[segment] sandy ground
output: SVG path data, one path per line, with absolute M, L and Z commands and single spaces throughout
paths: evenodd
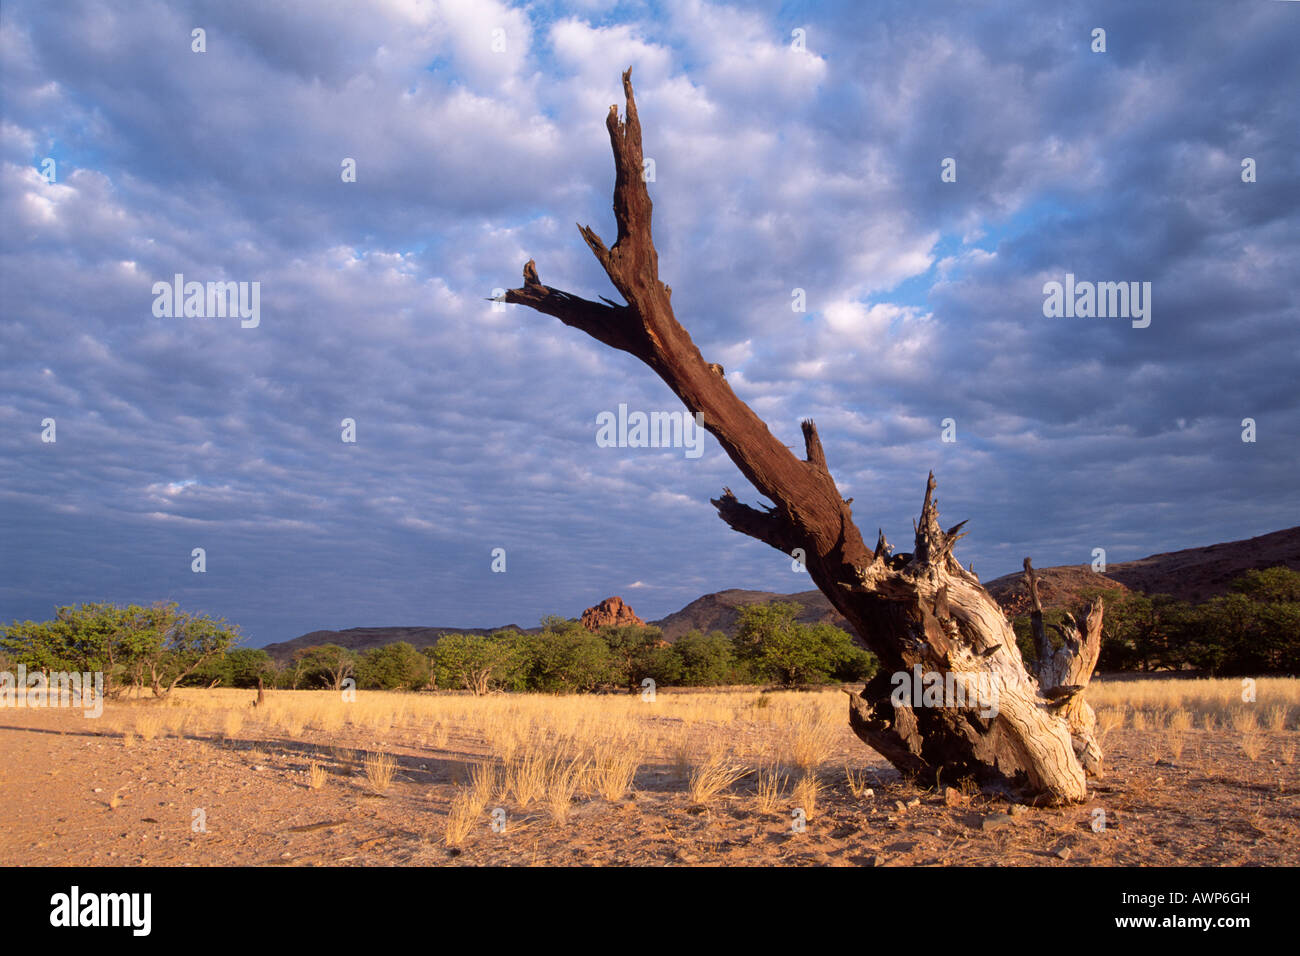
M 0 865 L 55 865 L 788 865 L 899 866 L 924 865 L 1293 865 L 1300 861 L 1300 779 L 1294 762 L 1296 729 L 1261 732 L 1262 751 L 1251 760 L 1233 730 L 1190 730 L 1178 760 L 1168 756 L 1160 731 L 1112 730 L 1106 738 L 1107 772 L 1087 804 L 1061 809 L 1021 808 L 984 796 L 926 792 L 908 784 L 844 728 L 818 774 L 825 787 L 801 833 L 795 830 L 789 796 L 769 812 L 760 811 L 750 776 L 704 806 L 694 805 L 686 792 L 685 768 L 665 759 L 646 759 L 629 796 L 613 801 L 580 793 L 562 825 L 538 801 L 524 807 L 494 796 L 459 846 L 446 846 L 444 836 L 451 798 L 485 748 L 451 734 L 440 745 L 396 727 L 379 733 L 346 727 L 331 733 L 306 728 L 293 738 L 273 726 L 250 726 L 228 737 L 218 731 L 188 730 L 151 740 L 124 739 L 121 721 L 90 720 L 68 710 L 0 710 Z M 361 765 L 364 754 L 381 748 L 398 759 L 397 773 L 386 793 L 374 792 Z M 738 750 L 762 751 L 764 728 L 745 725 L 726 729 Z M 870 795 L 852 795 L 844 767 L 863 772 Z M 326 772 L 323 787 L 311 788 L 307 768 L 314 759 Z M 109 706 L 121 713 L 152 706 L 143 701 Z M 504 810 L 504 828 L 493 831 L 492 809 Z M 1105 811 L 1105 829 L 1094 832 L 1097 807 Z

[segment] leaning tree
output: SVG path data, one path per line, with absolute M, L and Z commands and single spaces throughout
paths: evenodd
M 1034 600 L 1033 624 L 1039 651 L 1038 674 L 1028 673 L 1005 615 L 971 570 L 964 569 L 951 553 L 962 526 L 942 529 L 930 474 L 911 553 L 894 553 L 881 531 L 874 549 L 867 546 L 851 515 L 852 500 L 840 495 L 812 420 L 801 422 L 807 458 L 799 459 L 730 388 L 719 366 L 708 363 L 672 311 L 671 287 L 660 281 L 651 230 L 652 205 L 643 176 L 642 135 L 628 69 L 623 75 L 625 117 L 612 105 L 607 120 L 616 169 L 613 205 L 618 231 L 614 246 L 607 246 L 589 226 L 578 230 L 627 304 L 591 301 L 542 284 L 533 260 L 524 265 L 524 287 L 507 291 L 503 299 L 546 314 L 646 363 L 703 423 L 747 479 L 775 506 L 757 509 L 741 503 L 728 488 L 712 503 L 729 526 L 789 554 L 801 548 L 810 577 L 883 664 L 859 694 L 850 695 L 849 722 L 855 733 L 905 775 L 931 786 L 972 777 L 981 786 L 1007 789 L 1046 803 L 1084 800 L 1087 773 L 1101 774 L 1101 754 L 1094 733 L 1095 717 L 1082 695 L 1096 661 L 1103 610 L 1099 601 L 1061 627 L 1059 648 L 1047 639 L 1038 605 L 1036 582 L 1026 559 L 1026 579 Z M 907 697 L 894 693 L 904 672 L 996 689 L 996 708 L 970 699 Z

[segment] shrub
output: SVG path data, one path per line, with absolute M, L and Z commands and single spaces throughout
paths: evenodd
M 835 626 L 823 623 L 804 625 L 795 620 L 801 606 L 793 603 L 775 602 L 767 605 L 751 605 L 740 610 L 736 640 L 737 654 L 750 665 L 756 678 L 786 685 L 864 680 L 874 674 L 878 663 L 872 654 L 857 647 L 847 633 Z
M 358 687 L 388 690 L 416 690 L 424 686 L 428 680 L 429 660 L 408 642 L 398 642 L 366 651 L 359 659 L 356 666 Z
M 679 682 L 686 686 L 712 686 L 744 682 L 745 674 L 736 653 L 735 644 L 726 635 L 718 631 L 705 635 L 696 629 L 679 638 L 672 647 L 678 662 Z
M 566 693 L 591 691 L 614 682 L 616 675 L 615 664 L 608 646 L 602 638 L 571 622 L 551 630 L 551 626 L 540 634 L 521 634 L 512 639 L 521 673 L 523 689 L 551 693 Z
M 436 686 L 470 690 L 477 696 L 499 689 L 525 689 L 518 685 L 523 662 L 514 632 L 499 632 L 491 636 L 456 634 L 444 635 L 433 648 L 430 657 Z

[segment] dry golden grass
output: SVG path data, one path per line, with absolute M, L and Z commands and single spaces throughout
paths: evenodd
M 331 691 L 274 691 L 263 707 L 249 708 L 255 693 L 243 689 L 180 689 L 159 704 L 144 700 L 108 702 L 107 723 L 129 747 L 168 733 L 245 739 L 255 752 L 275 752 L 287 738 L 306 740 L 324 757 L 332 753 L 345 773 L 367 770 L 364 747 L 422 762 L 425 751 L 451 752 L 468 764 L 468 809 L 478 814 L 501 792 L 527 806 L 541 804 L 553 820 L 565 817 L 579 794 L 619 801 L 636 785 L 640 767 L 653 768 L 683 794 L 710 789 L 700 774 L 710 754 L 724 743 L 730 756 L 722 764 L 760 768 L 754 783 L 737 788 L 735 779 L 713 792 L 712 799 L 729 788 L 753 799 L 760 809 L 788 802 L 791 785 L 810 774 L 835 775 L 859 745 L 846 726 L 842 692 L 831 687 L 823 691 L 757 693 L 751 688 L 692 690 L 661 689 L 653 703 L 634 695 L 471 695 L 359 691 L 352 702 Z M 1237 679 L 1094 681 L 1087 691 L 1102 735 L 1129 730 L 1122 743 L 1152 757 L 1206 754 L 1201 729 L 1221 732 L 1226 726 L 1261 754 L 1284 757 L 1300 704 L 1300 679 L 1262 678 L 1247 686 Z M 849 793 L 865 788 L 866 774 L 844 770 Z M 1246 686 L 1254 691 L 1255 702 L 1241 700 Z M 398 786 L 395 757 L 388 784 Z M 561 771 L 574 762 L 583 769 L 571 775 Z
M 1204 747 L 1202 743 L 1198 742 L 1195 747 L 1194 758 L 1190 761 L 1193 767 L 1200 773 L 1206 773 L 1208 769 L 1207 759 Z
M 306 718 L 301 714 L 287 709 L 280 715 L 279 726 L 289 737 L 295 739 L 301 736 L 306 723 Z
M 135 730 L 142 740 L 147 742 L 155 739 L 162 735 L 164 728 L 164 723 L 161 715 L 158 711 L 151 709 L 137 714 L 135 721 Z
M 850 793 L 855 799 L 863 799 L 867 792 L 872 789 L 868 786 L 868 774 L 865 770 L 856 772 L 846 766 L 845 771 L 846 782 Z
M 589 763 L 588 759 L 578 756 L 566 758 L 557 752 L 548 764 L 546 770 L 546 780 L 545 801 L 551 818 L 554 823 L 562 826 L 568 821 L 573 805 L 573 801 Z
M 1253 762 L 1258 759 L 1264 748 L 1264 740 L 1262 736 L 1252 731 L 1243 732 L 1240 742 L 1241 749 L 1248 759 Z
M 110 704 L 110 720 L 125 720 L 120 728 L 141 737 L 133 722 L 139 718 L 151 739 L 162 732 L 153 722 L 155 713 L 174 710 L 168 721 L 183 721 L 192 733 L 204 732 L 233 741 L 239 737 L 258 750 L 290 737 L 311 742 L 349 771 L 361 769 L 365 752 L 340 745 L 364 736 L 374 751 L 451 750 L 498 757 L 504 765 L 534 749 L 548 759 L 559 749 L 591 760 L 580 788 L 615 800 L 626 794 L 643 762 L 680 763 L 683 790 L 692 765 L 719 736 L 734 744 L 736 761 L 749 765 L 794 751 L 797 763 L 816 764 L 826 750 L 817 740 L 819 730 L 837 735 L 841 747 L 845 736 L 842 696 L 836 691 L 755 695 L 751 689 L 664 692 L 651 704 L 636 696 L 576 695 L 498 695 L 482 698 L 445 694 L 404 694 L 362 691 L 349 703 L 332 691 L 276 691 L 261 708 L 249 708 L 254 692 L 229 688 L 179 689 L 161 707 Z M 763 734 L 731 732 L 733 728 L 761 729 Z M 772 749 L 773 729 L 786 739 Z
M 482 810 L 495 793 L 499 792 L 504 786 L 502 774 L 496 764 L 489 761 L 481 761 L 471 766 L 469 774 L 469 782 L 467 790 L 471 797 L 476 814 Z
M 504 764 L 502 791 L 503 798 L 512 798 L 519 807 L 525 808 L 546 794 L 548 758 L 538 749 L 529 749 L 523 751 Z
M 1285 730 L 1286 722 L 1289 711 L 1289 708 L 1285 705 L 1278 704 L 1270 707 L 1266 714 L 1266 725 L 1270 731 L 1277 733 Z
M 592 756 L 589 772 L 592 790 L 605 799 L 611 801 L 621 800 L 632 787 L 636 773 L 642 762 L 641 755 L 628 744 L 618 741 L 608 741 L 598 744 Z
M 1259 725 L 1257 711 L 1251 708 L 1238 708 L 1232 713 L 1231 722 L 1234 729 L 1243 734 L 1250 734 L 1257 730 Z
M 508 723 L 485 723 L 483 733 L 491 750 L 505 765 L 512 765 L 523 743 L 518 728 Z
M 834 689 L 804 693 L 754 694 L 752 688 L 681 692 L 665 687 L 652 704 L 640 700 L 639 695 L 493 695 L 479 698 L 447 694 L 408 694 L 359 690 L 355 702 L 345 703 L 332 691 L 278 691 L 268 695 L 268 723 L 277 723 L 282 714 L 298 714 L 308 727 L 334 733 L 347 724 L 363 728 L 424 728 L 435 734 L 446 732 L 483 739 L 484 730 L 492 728 L 545 726 L 563 735 L 589 738 L 607 728 L 621 733 L 652 718 L 680 721 L 692 727 L 715 724 L 727 726 L 745 722 L 789 726 L 797 716 L 824 714 L 843 722 L 843 694 Z M 1208 711 L 1220 716 L 1243 705 L 1240 679 L 1092 681 L 1086 696 L 1096 709 L 1121 705 L 1147 711 L 1184 709 L 1199 717 Z M 167 698 L 166 708 L 220 716 L 237 709 L 247 714 L 255 690 L 180 688 Z M 1271 707 L 1300 708 L 1300 680 L 1289 678 L 1260 678 L 1255 682 L 1259 708 L 1271 713 Z
M 182 706 L 176 701 L 169 698 L 167 702 L 167 708 L 162 711 L 160 718 L 162 725 L 170 735 L 182 736 L 189 718 L 189 712 L 178 708 Z
M 775 767 L 760 767 L 757 773 L 757 782 L 755 794 L 757 809 L 763 813 L 770 813 L 777 809 L 786 793 L 788 779 Z
M 350 774 L 358 768 L 357 752 L 350 748 L 337 746 L 330 746 L 330 752 L 335 761 L 338 762 L 345 772 Z
M 680 779 L 686 779 L 691 771 L 693 751 L 692 744 L 689 733 L 683 728 L 672 736 L 668 748 L 675 772 Z
M 368 753 L 363 764 L 367 780 L 374 793 L 385 793 L 391 786 L 396 771 L 397 763 L 393 756 L 385 752 Z
M 1165 738 L 1165 742 L 1169 750 L 1171 758 L 1174 762 L 1180 760 L 1183 753 L 1186 741 L 1185 733 L 1171 728 L 1166 731 Z
M 843 724 L 842 716 L 837 719 L 825 713 L 805 711 L 796 715 L 788 725 L 788 737 L 786 763 L 806 772 L 818 769 L 830 757 Z
M 1236 678 L 1216 678 L 1212 679 L 1153 679 L 1107 681 L 1094 679 L 1087 690 L 1087 698 L 1095 709 L 1120 704 L 1145 711 L 1186 709 L 1203 723 L 1205 714 L 1213 714 L 1219 724 L 1227 721 L 1234 712 L 1279 706 L 1293 708 L 1300 705 L 1300 680 L 1292 678 L 1257 678 L 1254 683 L 1256 704 L 1243 701 L 1244 681 Z
M 748 769 L 731 761 L 729 755 L 720 747 L 708 753 L 703 761 L 693 768 L 688 779 L 687 792 L 692 802 L 699 805 L 707 805 L 715 796 L 728 789 L 749 773 Z
M 1103 737 L 1113 731 L 1121 729 L 1124 725 L 1126 716 L 1126 709 L 1124 704 L 1101 708 L 1096 711 L 1099 731 Z
M 453 847 L 461 845 L 474 827 L 482 808 L 475 806 L 475 798 L 468 790 L 460 788 L 452 798 L 444 830 L 444 843 Z
M 335 706 L 320 706 L 312 708 L 306 719 L 310 726 L 326 734 L 336 734 L 341 731 L 345 723 L 345 712 L 341 709 L 343 705 L 341 701 Z
M 324 767 L 316 761 L 311 761 L 308 771 L 308 780 L 310 788 L 316 790 L 322 789 L 327 779 L 327 773 Z
M 806 773 L 796 784 L 792 792 L 791 798 L 795 808 L 803 811 L 806 820 L 814 819 L 818 799 L 823 789 L 822 782 L 815 773 Z
M 440 750 L 446 749 L 450 739 L 450 728 L 439 721 L 434 726 L 431 741 L 434 748 Z

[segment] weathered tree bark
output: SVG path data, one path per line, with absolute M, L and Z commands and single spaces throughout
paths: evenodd
M 707 362 L 671 310 L 671 288 L 660 281 L 651 230 L 652 204 L 642 177 L 642 137 L 629 71 L 622 75 L 627 108 L 622 122 L 614 105 L 606 119 L 617 169 L 613 205 L 619 234 L 611 248 L 589 227 L 579 227 L 582 236 L 627 304 L 593 302 L 542 284 L 532 259 L 524 267 L 524 286 L 505 293 L 505 300 L 551 315 L 613 348 L 630 353 L 654 370 L 692 413 L 702 413 L 704 424 L 744 475 L 775 506 L 756 509 L 741 503 L 728 488 L 713 503 L 725 523 L 786 553 L 802 548 L 810 577 L 881 661 L 881 669 L 851 701 L 849 721 L 856 734 L 904 773 L 930 785 L 972 776 L 981 785 L 1009 788 L 1045 801 L 1076 801 L 1086 797 L 1085 771 L 1074 748 L 1067 719 L 1027 672 L 1005 615 L 975 577 L 951 556 L 961 525 L 943 531 L 934 497 L 935 477 L 929 476 L 912 552 L 893 555 L 882 531 L 874 549 L 867 546 L 833 480 L 814 423 L 802 422 L 806 458 L 799 460 L 733 392 L 717 366 Z M 900 679 L 918 672 L 989 684 L 996 695 L 996 714 L 979 702 L 931 704 L 919 695 L 897 704 L 890 698 Z M 1086 675 L 1070 671 L 1072 681 L 1086 682 Z
M 1031 603 L 1031 626 L 1038 657 L 1037 669 L 1039 685 L 1045 697 L 1052 701 L 1052 707 L 1068 725 L 1075 752 L 1086 772 L 1099 778 L 1103 777 L 1102 752 L 1095 736 L 1096 720 L 1093 710 L 1083 696 L 1099 657 L 1104 603 L 1099 595 L 1078 614 L 1066 614 L 1064 626 L 1052 625 L 1062 641 L 1060 648 L 1053 648 L 1045 630 L 1036 579 L 1030 558 L 1026 557 L 1023 564 Z

